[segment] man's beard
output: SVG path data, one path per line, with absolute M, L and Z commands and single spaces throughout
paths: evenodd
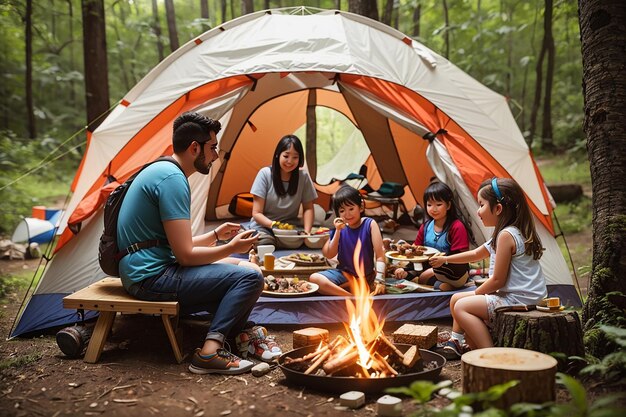
M 208 175 L 209 174 L 212 163 L 206 164 L 205 156 L 204 151 L 204 147 L 201 148 L 201 153 L 198 155 L 194 161 L 194 166 L 197 172 L 198 172 L 204 175 Z

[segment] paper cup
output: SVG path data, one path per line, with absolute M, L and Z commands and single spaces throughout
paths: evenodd
M 267 254 L 272 254 L 275 250 L 275 246 L 273 245 L 258 245 L 257 248 L 257 253 L 259 257 L 259 259 L 264 260 L 264 256 Z

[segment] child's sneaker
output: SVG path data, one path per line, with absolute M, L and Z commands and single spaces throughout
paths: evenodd
M 260 360 L 268 362 L 274 361 L 276 359 L 282 354 L 282 350 L 275 341 L 273 336 L 268 335 L 266 329 L 261 326 L 256 326 L 251 329 L 245 331 L 239 334 L 235 339 L 239 353 L 244 357 L 248 357 L 248 355 Z
M 451 338 L 446 342 L 441 350 L 441 354 L 448 360 L 456 360 L 460 359 L 463 353 L 463 349 L 458 340 Z
M 209 355 L 200 355 L 200 349 L 196 349 L 192 358 L 192 362 L 188 368 L 190 372 L 197 374 L 208 374 L 212 373 L 237 375 L 248 371 L 254 366 L 253 362 L 247 360 L 241 359 L 225 349 L 221 348 L 216 353 Z

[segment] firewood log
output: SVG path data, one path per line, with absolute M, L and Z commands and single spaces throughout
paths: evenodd
M 323 369 L 326 374 L 332 374 L 348 366 L 355 364 L 358 359 L 358 351 L 355 349 L 345 355 L 340 357 L 334 358 L 328 361 L 323 365 Z
M 420 360 L 421 356 L 417 347 L 418 346 L 412 345 L 404 354 L 404 359 L 402 363 L 405 366 L 410 369 L 414 367 Z

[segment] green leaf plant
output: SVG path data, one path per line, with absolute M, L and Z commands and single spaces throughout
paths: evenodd
M 409 387 L 389 388 L 386 393 L 406 395 L 410 397 L 420 406 L 410 417 L 425 417 L 429 416 L 450 417 L 578 417 L 617 417 L 623 415 L 623 409 L 618 405 L 626 399 L 623 393 L 607 395 L 590 402 L 584 387 L 579 381 L 572 377 L 562 373 L 557 373 L 556 379 L 557 383 L 564 386 L 570 394 L 571 400 L 565 403 L 548 402 L 543 404 L 525 403 L 518 403 L 513 405 L 507 410 L 498 408 L 495 404 L 508 390 L 518 385 L 520 381 L 514 380 L 494 386 L 483 392 L 463 394 L 451 388 L 452 381 L 444 381 L 435 384 L 429 381 L 415 381 Z M 434 395 L 447 399 L 451 402 L 442 408 L 427 405 Z

